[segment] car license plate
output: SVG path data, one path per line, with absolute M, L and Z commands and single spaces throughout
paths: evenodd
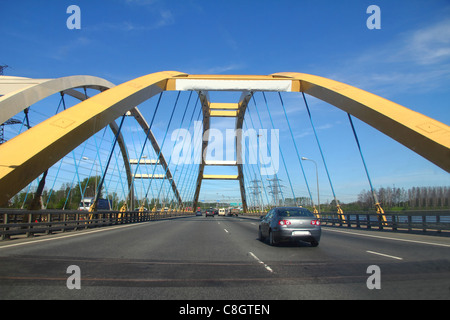
M 292 236 L 309 236 L 310 234 L 310 232 L 308 231 L 293 231 L 292 234 Z

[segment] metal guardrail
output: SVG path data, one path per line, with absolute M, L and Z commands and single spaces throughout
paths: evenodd
M 90 213 L 85 211 L 65 210 L 41 210 L 35 211 L 12 209 L 0 209 L 0 234 L 1 240 L 9 239 L 11 235 L 22 235 L 30 237 L 36 234 L 50 234 L 56 232 L 65 232 L 69 230 L 77 230 L 123 224 L 136 223 L 155 220 L 160 220 L 172 217 L 185 216 L 192 216 L 194 213 L 178 212 L 158 212 L 146 211 L 142 212 L 136 211 L 129 212 L 109 211 L 99 211 L 95 213 Z M 352 228 L 400 231 L 420 231 L 424 232 L 431 231 L 439 233 L 450 232 L 450 210 L 430 210 L 426 211 L 405 211 L 385 212 L 386 222 L 382 221 L 379 214 L 372 212 L 345 212 L 343 216 L 334 212 L 321 212 L 320 217 L 323 226 L 336 226 Z M 261 216 L 261 213 L 246 214 L 244 215 L 255 216 Z
M 77 230 L 123 224 L 136 223 L 155 220 L 160 220 L 172 217 L 193 215 L 192 213 L 178 212 L 158 212 L 146 211 L 142 212 L 136 211 L 129 212 L 109 211 L 99 211 L 94 213 L 90 213 L 86 211 L 64 210 L 39 210 L 35 211 L 11 209 L 0 209 L 0 232 L 1 240 L 9 239 L 11 235 L 23 235 L 30 237 L 36 234 L 50 234 L 56 232 L 65 232 L 69 230 Z
M 323 212 L 318 215 L 323 226 L 335 226 L 352 228 L 365 229 L 417 232 L 417 231 L 442 233 L 443 232 L 450 232 L 450 210 L 440 210 L 408 211 L 386 211 L 384 215 L 387 218 L 385 222 L 380 219 L 380 215 L 374 211 L 370 212 L 352 212 L 348 211 L 341 215 L 335 212 Z M 244 214 L 250 216 L 261 216 L 266 214 L 266 212 L 261 213 L 257 212 Z
M 360 228 L 397 231 L 423 231 L 421 232 L 433 231 L 439 233 L 446 231 L 450 231 L 450 210 L 429 210 L 425 211 L 399 211 L 385 212 L 386 221 L 380 220 L 380 215 L 375 212 L 345 212 L 342 218 L 338 213 L 321 213 L 320 218 L 322 225 L 337 226 L 353 228 Z

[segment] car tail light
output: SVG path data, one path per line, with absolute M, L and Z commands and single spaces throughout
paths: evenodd
M 287 226 L 291 224 L 291 221 L 287 220 L 279 220 L 278 223 L 280 226 Z
M 311 220 L 311 225 L 321 226 L 319 225 L 321 224 L 320 220 Z

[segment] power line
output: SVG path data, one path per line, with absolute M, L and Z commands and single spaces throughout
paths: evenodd
M 268 192 L 272 194 L 272 196 L 274 205 L 276 206 L 280 205 L 280 199 L 278 195 L 281 194 L 281 196 L 284 203 L 284 196 L 283 198 L 282 188 L 286 186 L 284 186 L 280 184 L 281 179 L 278 178 L 276 174 L 275 173 L 274 178 L 270 179 L 266 179 L 269 181 L 269 185 L 270 191 Z
M 11 118 L 12 119 L 7 120 L 7 121 L 0 125 L 0 144 L 2 144 L 6 141 L 4 137 L 4 126 L 7 125 L 19 124 L 23 123 L 19 120 Z
M 4 70 L 9 67 L 7 66 L 9 65 L 0 65 L 0 76 L 4 75 Z

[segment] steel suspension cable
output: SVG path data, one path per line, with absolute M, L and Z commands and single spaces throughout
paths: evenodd
M 92 161 L 92 166 L 89 172 L 88 177 L 87 183 L 85 184 L 82 196 L 83 199 L 89 185 L 89 181 L 92 176 L 92 173 L 94 169 L 94 165 L 96 171 L 95 175 L 95 179 L 97 179 L 98 174 L 97 170 L 97 166 L 96 162 L 98 157 L 98 159 L 101 174 L 103 172 L 103 168 L 101 160 L 101 156 L 99 151 L 100 149 L 99 144 L 98 146 L 96 135 L 93 135 L 93 139 L 95 144 L 95 150 L 96 154 L 94 159 Z M 106 126 L 103 132 L 102 140 L 102 142 L 104 138 L 104 134 L 106 130 Z M 96 184 L 96 188 L 98 186 L 97 182 Z M 96 194 L 94 194 L 95 198 Z M 94 191 L 97 192 L 97 191 L 98 190 Z
M 64 204 L 63 209 L 65 209 L 70 195 L 72 191 L 72 187 L 74 183 L 76 177 L 78 181 L 78 184 L 80 192 L 80 196 L 82 196 L 83 191 L 82 188 L 79 174 L 78 169 L 79 166 L 83 157 L 84 151 L 85 153 L 87 143 L 85 142 L 83 145 L 83 150 L 82 148 L 81 156 L 78 162 L 79 163 L 77 163 L 74 151 L 72 151 L 73 158 L 74 162 L 75 170 L 75 174 L 72 180 L 71 186 L 68 193 Z
M 160 157 L 162 153 L 162 149 L 165 143 L 165 140 L 169 129 L 171 124 L 172 119 L 178 104 L 178 102 L 180 95 L 181 92 L 179 91 L 177 95 L 177 96 L 171 116 L 168 124 L 167 127 L 159 153 L 157 159 L 160 159 Z M 159 198 L 161 194 L 161 190 L 163 189 L 164 184 L 166 180 L 166 175 L 170 161 L 167 164 L 161 185 L 161 186 L 159 189 L 157 198 Z M 155 165 L 152 176 L 153 175 L 156 169 L 156 167 Z M 150 182 L 150 186 L 151 185 L 153 178 Z M 168 189 L 170 190 L 170 185 Z
M 130 129 L 130 139 L 132 143 L 134 154 L 137 159 L 137 150 L 141 150 L 143 148 L 143 144 L 141 148 L 140 144 L 137 149 L 136 145 L 136 142 L 141 139 L 137 138 L 134 137 L 134 130 Z M 130 202 L 130 208 L 134 208 L 134 202 L 136 198 L 136 196 L 138 197 L 142 197 L 142 193 L 138 193 L 138 187 L 136 183 L 133 183 L 133 187 L 132 191 L 133 193 L 133 197 L 132 202 L 133 200 L 133 204 L 132 206 Z M 139 174 L 143 175 L 142 174 L 142 169 L 140 165 L 138 169 L 139 170 Z M 142 178 L 141 180 L 141 181 L 142 186 L 141 191 L 144 186 L 144 182 Z M 146 170 L 147 174 L 149 174 L 147 166 L 143 166 Z M 134 180 L 134 175 L 132 178 L 133 182 Z M 137 169 L 136 171 L 135 175 L 137 173 Z
M 122 173 L 120 169 L 120 167 L 117 155 L 115 155 L 115 160 L 116 166 L 118 170 L 118 175 L 120 183 L 120 185 L 122 188 L 122 192 L 125 198 L 126 198 L 126 193 L 123 180 Z M 117 184 L 114 192 L 117 196 L 117 191 L 118 187 Z M 113 208 L 116 210 L 117 210 L 117 208 Z M 122 166 L 125 167 L 125 166 L 126 165 Z
M 61 158 L 57 172 L 55 178 L 53 181 L 53 183 L 47 198 L 46 204 L 45 204 L 44 208 L 47 209 L 48 205 L 52 195 L 54 188 L 54 186 L 58 177 L 58 176 L 63 162 Z M 55 114 L 57 114 L 61 105 L 62 103 L 63 105 L 63 109 L 66 110 L 65 100 L 64 97 L 64 93 L 62 92 L 60 92 L 61 98 Z M 49 169 L 45 170 L 48 171 L 48 170 Z
M 111 160 L 118 138 L 120 134 L 123 123 L 126 116 L 126 114 L 125 113 L 122 117 L 118 130 L 115 136 L 114 140 L 109 157 L 100 181 L 99 185 L 97 186 L 97 190 L 94 201 L 94 208 L 92 209 L 96 209 L 97 204 L 99 195 L 100 190 L 101 191 L 105 178 L 108 168 L 110 164 Z
M 314 132 L 315 138 L 319 148 L 321 155 L 325 168 L 330 185 L 333 195 L 337 208 L 339 214 L 343 214 L 343 212 L 337 199 L 336 196 L 332 183 L 330 175 L 328 170 L 323 152 L 320 143 L 315 127 L 313 122 L 312 117 L 304 92 L 302 92 L 303 99 L 307 110 L 310 121 L 311 124 Z M 342 215 L 340 219 L 343 219 Z
M 262 171 L 259 163 L 257 160 L 257 166 L 259 173 L 260 179 L 261 177 L 262 189 L 263 189 L 266 196 L 266 200 L 268 204 L 270 204 L 269 197 L 268 199 L 267 191 L 265 187 L 263 178 L 262 177 Z M 250 111 L 249 107 L 246 111 L 251 122 L 253 129 L 254 127 L 254 125 Z M 248 130 L 248 127 L 246 119 L 244 117 L 244 125 Z M 263 198 L 261 194 L 261 200 L 263 203 Z M 266 174 L 267 172 L 267 168 L 265 168 Z M 256 180 L 256 174 L 254 171 L 255 177 Z M 261 150 L 260 151 L 261 153 Z
M 182 127 L 184 120 L 192 94 L 192 91 L 191 91 L 181 120 L 180 127 Z M 172 157 L 173 153 L 171 153 L 167 166 L 164 172 L 164 176 L 166 176 L 169 168 L 169 165 L 171 162 Z M 172 182 L 168 180 L 170 185 L 169 186 L 166 196 L 167 199 L 170 192 L 172 184 Z M 177 131 L 177 136 L 173 146 L 174 149 L 177 140 L 178 140 L 179 131 Z M 178 101 L 178 97 L 180 96 L 180 92 L 178 92 L 177 100 L 176 104 Z M 161 191 L 161 189 L 160 188 L 158 195 L 159 198 Z M 172 180 L 174 180 L 174 174 L 172 174 Z M 170 127 L 170 123 L 169 121 L 169 125 Z M 164 198 L 164 193 L 163 196 Z
M 381 206 L 378 200 L 378 198 L 374 189 L 373 186 L 368 170 L 362 151 L 362 150 L 356 131 L 350 114 L 348 113 L 347 113 L 350 124 L 356 141 L 363 164 L 365 169 L 366 175 L 368 179 L 372 194 L 375 204 L 376 209 L 377 207 L 377 213 L 382 214 L 384 214 L 384 211 Z M 382 219 L 385 223 L 386 222 L 386 218 L 382 215 Z
M 183 176 L 183 182 L 182 180 L 180 189 L 182 193 L 181 196 L 182 198 L 187 199 L 190 194 L 189 183 L 188 184 L 185 189 L 185 185 L 186 177 L 190 175 L 193 166 L 189 166 L 192 167 L 185 170 L 190 172 L 183 175 L 183 174 L 185 167 L 187 161 L 185 161 L 182 166 L 180 174 L 180 177 Z M 188 127 L 188 133 L 190 129 L 194 118 L 195 112 L 198 106 L 198 102 L 200 101 L 200 97 L 198 94 L 191 116 Z M 199 120 L 201 113 L 202 109 L 200 106 L 199 112 L 197 116 L 197 121 Z M 182 149 L 183 151 L 186 142 L 186 138 L 183 142 Z M 191 149 L 194 143 L 196 142 L 191 140 Z M 192 153 L 189 155 L 192 156 Z
M 173 118 L 173 116 L 177 107 L 180 94 L 180 91 L 179 91 L 173 108 L 166 130 L 160 149 L 158 153 L 157 160 L 159 160 L 161 156 L 163 147 L 164 145 L 167 134 Z M 148 190 L 151 186 L 155 172 L 157 166 L 155 165 L 154 170 L 153 168 L 152 179 L 150 180 L 150 184 L 145 196 L 144 200 L 145 202 L 148 195 Z M 164 175 L 163 179 L 163 183 L 162 181 L 161 187 L 159 191 L 158 196 L 159 197 L 161 190 L 161 189 L 166 179 Z M 167 166 L 169 165 L 167 162 Z
M 193 199 L 195 193 L 195 189 L 196 183 L 197 182 L 196 175 L 198 178 L 198 173 L 200 169 L 200 164 L 196 167 L 195 164 L 195 159 L 197 147 L 196 143 L 198 142 L 198 147 L 201 151 L 201 149 L 203 138 L 203 134 L 201 134 L 200 140 L 199 138 L 197 142 L 195 139 L 195 132 L 196 128 L 194 123 L 194 134 L 193 141 L 191 142 L 193 147 L 192 154 L 193 163 L 188 170 L 188 174 L 185 175 L 183 181 L 183 186 L 187 176 L 191 178 L 192 177 L 191 181 L 188 180 L 187 183 L 185 191 L 187 196 L 183 198 L 189 199 L 189 198 Z M 196 122 L 199 122 L 202 115 L 202 105 L 200 102 L 200 106 Z M 197 174 L 193 175 L 195 168 L 197 168 Z M 198 98 L 197 102 L 198 102 L 200 98 Z M 201 157 L 203 156 L 202 154 Z M 193 200 L 192 203 L 193 205 Z
M 283 100 L 280 92 L 278 92 L 281 104 L 282 104 L 283 109 L 286 120 L 287 121 L 290 132 L 294 145 L 299 163 L 304 177 L 308 192 L 309 195 L 314 208 L 315 210 L 315 206 L 314 203 L 310 189 L 302 163 L 297 146 L 297 145 L 294 138 L 293 132 L 291 127 L 290 122 L 288 118 Z
M 261 118 L 259 112 L 254 95 L 252 96 L 255 106 L 255 110 L 256 110 L 259 121 L 261 128 L 263 127 Z M 277 186 L 278 184 L 277 190 L 279 189 L 280 192 L 283 200 L 284 202 L 284 196 L 281 188 L 279 184 L 279 182 L 277 179 Z M 268 148 L 269 156 L 272 157 L 270 150 L 270 148 Z M 274 171 L 275 173 L 275 169 L 273 165 L 273 163 L 271 160 L 271 164 Z M 270 183 L 269 186 L 270 188 Z M 266 172 L 267 174 L 267 171 Z
M 187 111 L 190 103 L 193 92 L 192 90 L 189 95 L 183 115 L 181 120 L 180 127 L 181 128 L 182 128 Z M 175 180 L 175 175 L 177 171 L 179 162 L 177 160 L 176 166 L 175 164 L 175 169 L 172 175 L 172 179 Z M 179 131 L 177 131 L 177 135 L 175 140 L 174 143 L 173 148 L 175 148 L 175 146 L 178 140 L 179 135 Z M 171 163 L 171 161 L 173 153 L 172 153 L 169 159 L 169 163 Z M 167 198 L 170 192 L 170 189 L 169 189 L 166 195 Z M 181 198 L 181 194 L 179 190 L 179 192 Z M 167 169 L 166 171 L 165 175 L 167 173 Z M 181 204 L 178 205 L 182 205 L 182 202 Z
M 134 177 L 135 177 L 141 161 L 144 151 L 145 146 L 147 142 L 149 139 L 151 132 L 151 130 L 155 117 L 160 105 L 161 99 L 163 95 L 164 91 L 162 91 L 159 96 L 151 121 L 149 125 L 148 131 L 142 147 L 140 155 L 137 161 L 137 165 L 136 166 L 135 171 L 132 177 L 132 185 L 133 186 L 129 187 L 134 189 Z M 135 200 L 133 199 L 129 199 L 133 201 Z M 123 210 L 126 208 L 122 208 Z M 131 205 L 134 206 L 134 204 Z
M 288 179 L 292 193 L 294 198 L 294 202 L 296 203 L 296 198 L 292 184 L 289 173 L 287 169 L 287 168 L 283 153 L 281 149 L 281 146 L 279 146 L 280 155 L 281 155 L 285 170 L 287 174 Z M 262 92 L 265 102 L 266 106 L 272 125 L 273 129 L 275 128 L 274 125 L 268 105 L 266 97 L 264 92 Z M 279 136 L 278 139 L 279 141 Z

